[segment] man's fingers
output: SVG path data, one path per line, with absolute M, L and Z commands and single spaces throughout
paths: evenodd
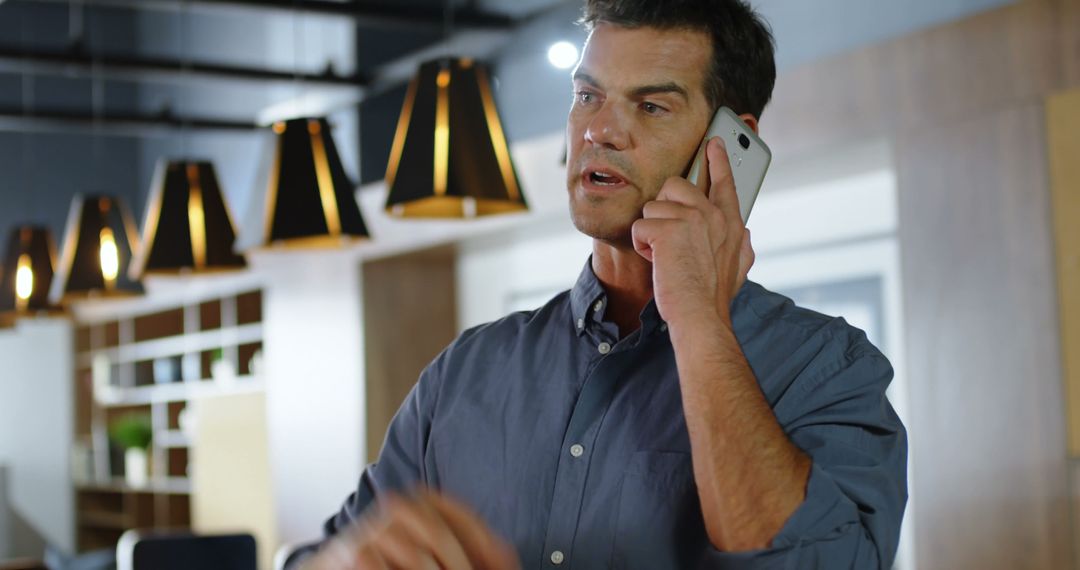
M 421 570 L 439 570 L 439 566 L 432 555 L 419 545 L 410 530 L 399 520 L 392 520 L 375 535 L 371 543 L 381 556 L 394 568 L 403 568 Z
M 693 207 L 702 208 L 706 207 L 708 203 L 707 193 L 702 191 L 691 184 L 685 179 L 678 177 L 672 177 L 665 181 L 655 199 L 657 201 L 670 201 Z
M 658 200 L 647 202 L 643 208 L 643 218 L 650 219 L 660 218 L 665 219 L 692 219 L 696 216 L 702 215 L 700 211 L 692 207 L 676 202 L 668 200 Z
M 426 497 L 442 516 L 457 536 L 472 561 L 485 570 L 517 570 L 520 566 L 516 552 L 500 538 L 494 535 L 477 515 L 461 503 L 448 497 L 426 492 Z
M 752 266 L 756 258 L 756 254 L 752 247 L 750 229 L 744 229 L 743 239 L 741 244 L 740 253 L 740 271 L 744 276 Z
M 736 216 L 741 220 L 737 195 L 734 183 L 733 175 L 724 142 L 720 137 L 713 137 L 707 145 L 707 153 L 709 160 L 711 182 L 709 194 L 709 200 L 719 206 L 729 220 Z
M 472 568 L 467 554 L 454 533 L 434 508 L 420 500 L 408 500 L 389 495 L 384 501 L 384 516 L 401 523 L 419 547 L 431 553 L 439 564 L 447 570 L 468 570 Z
M 373 546 L 369 546 L 361 549 L 357 554 L 355 560 L 355 570 L 391 570 L 386 562 Z
M 685 221 L 659 218 L 643 218 L 634 222 L 631 229 L 633 246 L 636 252 L 648 261 L 653 262 L 654 244 L 656 240 L 671 233 L 677 225 L 685 224 Z
M 756 258 L 756 254 L 753 249 L 749 229 L 744 229 L 744 233 L 742 237 L 742 242 L 740 247 L 739 268 L 739 273 L 735 285 L 735 291 L 732 293 L 737 293 L 747 278 L 749 271 L 753 265 Z
M 701 195 L 708 197 L 711 183 L 711 179 L 708 154 L 707 152 L 708 140 L 704 140 L 699 147 L 696 157 L 701 163 L 698 172 L 698 177 L 695 184 Z

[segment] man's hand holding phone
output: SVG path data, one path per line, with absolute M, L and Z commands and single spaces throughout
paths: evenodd
M 427 490 L 420 490 L 410 497 L 388 494 L 353 527 L 341 533 L 322 547 L 318 554 L 304 563 L 303 570 L 517 570 L 520 566 L 515 550 L 486 526 L 478 516 L 460 502 Z
M 719 137 L 707 140 L 702 171 L 709 175 L 699 177 L 697 186 L 680 177 L 669 178 L 663 185 L 655 200 L 644 205 L 643 218 L 633 223 L 632 234 L 635 251 L 653 263 L 654 296 L 661 316 L 673 328 L 690 319 L 718 318 L 730 326 L 730 303 L 744 282 L 755 258 L 748 232 L 744 225 L 726 146 Z

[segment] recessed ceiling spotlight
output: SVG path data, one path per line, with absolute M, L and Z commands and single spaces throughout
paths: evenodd
M 566 41 L 560 41 L 553 44 L 548 51 L 548 58 L 551 64 L 560 69 L 567 69 L 572 67 L 578 62 L 578 48 L 573 44 Z

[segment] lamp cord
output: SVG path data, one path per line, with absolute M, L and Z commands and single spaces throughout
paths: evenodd
M 178 41 L 180 45 L 181 71 L 184 80 L 182 89 L 189 87 L 191 61 L 190 52 L 190 16 L 188 0 L 181 0 L 180 11 L 178 19 Z M 181 131 L 181 160 L 186 162 L 192 159 L 189 154 L 190 118 L 184 110 L 179 109 L 180 105 L 176 104 L 175 109 L 180 113 L 181 119 L 180 127 Z
M 32 135 L 28 130 L 22 133 L 21 158 L 24 175 L 24 188 L 26 212 L 29 216 L 37 217 L 35 180 L 33 168 L 33 154 L 30 149 Z M 28 121 L 33 114 L 33 95 L 34 87 L 33 80 L 28 73 L 23 73 L 21 80 L 23 113 Z
M 453 0 L 444 0 L 444 19 L 443 42 L 443 47 L 444 55 L 448 58 L 451 54 L 450 43 L 453 31 L 454 21 L 454 17 Z
M 29 216 L 37 217 L 32 158 L 30 147 L 31 132 L 29 128 L 22 133 L 21 146 L 21 160 L 23 172 L 23 187 L 25 212 Z M 34 88 L 33 79 L 29 72 L 24 71 L 21 75 L 21 100 L 23 116 L 28 122 L 33 113 L 33 92 Z M 20 43 L 22 48 L 26 50 L 28 30 L 27 32 L 25 11 L 20 11 Z
M 69 41 L 69 47 L 80 47 L 79 45 L 84 39 L 83 4 L 83 0 L 70 0 L 69 5 L 68 23 Z
M 101 178 L 101 163 L 103 159 L 103 152 L 101 140 L 101 124 L 104 107 L 105 88 L 101 76 L 101 63 L 96 49 L 92 49 L 87 41 L 87 47 L 91 56 L 91 98 L 92 120 L 92 179 L 94 184 L 103 185 Z M 81 14 L 72 20 L 78 24 L 77 28 L 73 27 L 72 32 L 77 32 L 79 41 L 86 41 L 83 28 L 83 20 L 88 17 L 92 20 L 90 24 L 91 29 L 96 31 L 97 23 L 92 14 L 84 14 L 84 6 L 81 0 L 71 6 Z
M 293 32 L 294 86 L 296 93 L 296 99 L 301 100 L 303 93 L 304 83 L 301 69 L 303 62 L 304 51 L 303 46 L 304 42 L 303 33 L 303 17 L 298 4 L 298 0 L 293 0 Z

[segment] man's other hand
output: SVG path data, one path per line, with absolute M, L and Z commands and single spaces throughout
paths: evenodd
M 515 550 L 486 526 L 478 516 L 460 502 L 427 490 L 421 490 L 409 497 L 390 494 L 380 499 L 379 504 L 362 518 L 358 524 L 326 543 L 315 556 L 304 563 L 303 570 L 518 570 L 520 566 Z

